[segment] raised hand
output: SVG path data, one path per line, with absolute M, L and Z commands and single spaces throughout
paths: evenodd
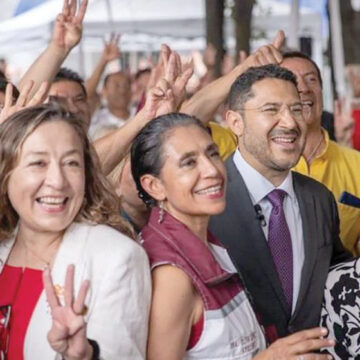
M 285 35 L 283 31 L 279 30 L 276 35 L 272 43 L 266 45 L 261 47 L 251 55 L 244 60 L 243 64 L 246 64 L 247 67 L 267 65 L 268 64 L 279 64 L 282 62 L 283 58 L 280 50 L 284 43 L 285 39 Z
M 174 51 L 172 51 L 167 63 L 165 66 L 165 79 L 170 86 L 174 97 L 175 103 L 176 108 L 182 103 L 185 98 L 186 92 L 186 85 L 193 73 L 193 66 L 192 62 L 188 64 L 184 67 L 181 62 L 181 59 L 178 53 Z
M 104 41 L 104 47 L 102 55 L 103 60 L 108 63 L 109 62 L 114 60 L 120 57 L 120 50 L 119 46 L 120 34 L 118 34 L 112 33 L 109 41 Z
M 82 313 L 84 309 L 86 295 L 89 288 L 89 281 L 84 281 L 75 300 L 74 298 L 74 265 L 69 265 L 66 272 L 64 291 L 64 304 L 60 303 L 54 287 L 49 269 L 45 269 L 43 273 L 43 281 L 47 299 L 51 310 L 52 322 L 52 326 L 48 334 L 48 341 L 53 350 L 60 354 L 67 360 L 76 360 L 91 359 L 92 355 L 92 348 L 86 337 L 86 324 Z
M 326 328 L 315 328 L 301 331 L 275 341 L 269 348 L 256 356 L 253 360 L 328 360 L 332 359 L 332 356 L 323 354 L 318 354 L 313 352 L 327 347 L 331 347 L 335 345 L 335 341 L 331 339 L 323 339 L 322 337 L 327 335 L 328 332 Z
M 351 112 L 348 108 L 345 103 L 345 99 L 342 98 L 334 101 L 334 127 L 336 140 L 340 143 L 346 146 L 352 147 L 352 138 L 354 126 L 354 120 L 351 114 Z
M 67 53 L 74 47 L 78 44 L 82 36 L 83 22 L 87 6 L 88 0 L 82 0 L 78 10 L 77 7 L 77 0 L 64 0 L 64 3 L 62 11 L 57 17 L 54 26 L 52 40 L 52 44 L 63 50 Z
M 32 95 L 31 94 L 34 85 L 34 81 L 28 81 L 21 90 L 18 99 L 14 104 L 13 93 L 13 85 L 10 83 L 7 84 L 5 92 L 5 97 L 4 106 L 0 114 L 0 124 L 4 121 L 11 115 L 27 107 L 34 106 L 38 105 L 45 101 L 49 87 L 48 82 L 43 82 L 37 91 Z

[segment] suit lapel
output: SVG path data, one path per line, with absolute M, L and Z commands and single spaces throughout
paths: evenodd
M 315 264 L 315 260 L 317 256 L 317 243 L 316 239 L 317 235 L 316 212 L 316 203 L 313 194 L 305 189 L 299 178 L 293 172 L 293 181 L 295 193 L 298 201 L 302 222 L 304 245 L 304 252 L 305 256 L 301 276 L 300 290 L 296 306 L 293 314 L 292 319 L 296 317 L 307 294 L 307 291 Z
M 232 233 L 240 235 L 239 237 L 235 236 L 230 238 L 226 245 L 238 269 L 241 270 L 241 257 L 248 253 L 256 253 L 257 263 L 255 266 L 262 269 L 263 276 L 268 278 L 272 288 L 281 304 L 284 311 L 288 315 L 288 308 L 279 278 L 262 229 L 259 221 L 256 216 L 250 196 L 245 184 L 231 157 L 226 164 L 228 176 L 227 204 L 226 215 L 229 219 L 229 221 L 233 227 Z M 243 241 L 242 237 L 246 237 Z

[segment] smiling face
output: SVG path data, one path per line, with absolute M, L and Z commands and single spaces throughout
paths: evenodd
M 17 163 L 9 178 L 8 187 L 8 195 L 10 202 L 19 217 L 19 231 L 30 231 L 34 233 L 61 233 L 71 224 L 82 206 L 85 188 L 85 182 L 83 152 L 81 139 L 70 125 L 59 120 L 44 123 L 34 130 L 23 143 Z
M 270 179 L 273 175 L 286 174 L 297 162 L 302 152 L 304 146 L 306 126 L 303 119 L 302 112 L 302 108 L 298 93 L 294 84 L 289 81 L 282 80 L 274 78 L 266 78 L 255 83 L 252 87 L 252 97 L 246 101 L 243 112 L 229 111 L 227 115 L 227 120 L 229 125 L 239 138 L 239 148 L 242 155 L 247 162 L 264 176 Z
M 162 148 L 164 163 L 160 173 L 159 177 L 154 179 L 153 191 L 149 191 L 149 188 L 143 180 L 146 175 L 141 179 L 142 185 L 147 192 L 157 200 L 163 201 L 165 209 L 180 221 L 188 225 L 194 222 L 198 218 L 207 218 L 211 215 L 217 214 L 223 211 L 225 206 L 225 189 L 226 177 L 224 165 L 219 155 L 218 149 L 207 132 L 195 125 L 190 125 L 186 126 L 179 126 L 171 130 L 166 136 Z
M 83 89 L 80 84 L 75 81 L 67 80 L 61 80 L 51 84 L 51 86 L 48 94 L 50 99 L 51 98 L 62 105 L 70 112 L 74 114 L 78 117 L 88 126 L 90 125 L 91 116 L 90 112 L 90 108 L 87 101 L 87 97 Z
M 302 102 L 305 106 L 304 110 L 304 119 L 309 127 L 319 127 L 321 123 L 321 117 L 323 109 L 323 100 L 321 83 L 316 68 L 308 59 L 296 58 L 285 58 L 281 65 L 283 67 L 293 72 L 296 76 L 298 85 L 297 87 Z

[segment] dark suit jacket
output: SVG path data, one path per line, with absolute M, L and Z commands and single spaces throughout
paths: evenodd
M 310 178 L 294 172 L 293 177 L 294 189 L 298 200 L 303 226 L 305 257 L 301 278 L 300 290 L 295 311 L 292 315 L 288 313 L 285 297 L 260 223 L 256 216 L 250 196 L 243 180 L 235 165 L 231 156 L 226 163 L 228 178 L 228 184 L 226 197 L 227 203 L 225 211 L 221 214 L 212 218 L 210 222 L 210 231 L 224 244 L 237 269 L 241 275 L 265 326 L 275 325 L 281 337 L 293 332 L 311 327 L 318 326 L 324 287 L 330 265 L 352 257 L 346 252 L 341 243 L 339 236 L 339 223 L 336 203 L 332 194 L 320 183 Z

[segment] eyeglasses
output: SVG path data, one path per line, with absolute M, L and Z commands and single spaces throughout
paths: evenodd
M 6 360 L 6 355 L 8 350 L 9 342 L 9 326 L 11 311 L 11 305 L 7 305 L 3 306 L 0 306 L 0 360 Z
M 289 111 L 292 116 L 297 119 L 299 119 L 303 118 L 304 114 L 304 108 L 302 104 L 300 103 L 296 103 L 298 104 L 289 105 L 285 104 L 279 105 L 281 104 L 266 104 L 262 106 L 255 108 L 242 108 L 237 110 L 242 111 L 257 111 L 263 113 L 263 114 L 274 118 L 285 112 L 285 110 Z

